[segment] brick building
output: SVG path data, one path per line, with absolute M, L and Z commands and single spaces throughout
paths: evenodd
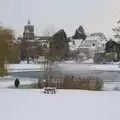
M 45 51 L 47 50 L 49 46 L 49 41 L 48 43 L 49 39 L 49 36 L 35 36 L 34 28 L 34 24 L 33 26 L 30 21 L 29 19 L 27 23 L 24 27 L 23 35 L 22 37 L 18 37 L 18 41 L 19 39 L 21 46 L 20 44 L 21 48 L 21 60 L 28 60 L 29 62 L 29 59 L 35 60 L 33 59 L 39 58 L 39 56 L 43 56 L 44 52 Z

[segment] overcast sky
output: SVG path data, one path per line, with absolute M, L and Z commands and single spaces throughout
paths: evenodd
M 26 24 L 28 17 L 31 21 L 33 25 L 34 23 L 35 27 L 35 31 L 41 35 L 45 34 L 45 31 L 48 29 L 54 32 L 55 31 L 61 28 L 64 28 L 67 33 L 67 34 L 72 35 L 77 27 L 80 25 L 83 25 L 87 33 L 88 32 L 103 32 L 107 34 L 109 36 L 111 36 L 112 32 L 112 28 L 117 19 L 120 18 L 120 0 L 0 0 L 0 24 L 5 26 L 7 27 L 11 27 L 16 31 L 19 36 L 23 31 L 24 24 Z

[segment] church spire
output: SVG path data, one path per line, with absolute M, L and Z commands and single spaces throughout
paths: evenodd
M 27 24 L 30 25 L 31 23 L 29 19 L 28 20 Z
M 28 19 L 27 24 L 30 25 L 31 25 L 30 17 L 28 15 Z
M 28 24 L 24 26 L 24 33 L 23 34 L 24 40 L 34 40 L 34 25 L 31 25 L 31 23 L 30 19 L 28 19 L 27 23 Z

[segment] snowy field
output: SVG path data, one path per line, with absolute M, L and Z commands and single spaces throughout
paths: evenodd
M 120 120 L 120 92 L 108 91 L 110 92 L 92 92 L 88 91 L 72 90 L 58 90 L 56 95 L 47 95 L 43 94 L 40 90 L 23 90 L 3 89 L 1 90 L 0 91 L 0 120 Z

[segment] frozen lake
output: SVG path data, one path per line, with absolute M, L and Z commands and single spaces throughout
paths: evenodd
M 9 75 L 11 75 L 15 77 L 23 77 L 32 78 L 36 78 L 43 77 L 43 72 L 41 71 L 27 71 L 29 72 L 25 71 L 26 72 L 22 71 L 24 72 L 20 71 L 22 72 L 12 72 L 14 73 L 10 72 Z
M 90 71 L 88 72 L 83 72 L 79 75 L 82 76 L 98 76 L 105 81 L 120 81 L 120 72 L 117 71 L 115 72 L 99 71 Z M 28 77 L 33 78 L 43 78 L 43 74 L 45 74 L 41 71 L 30 71 L 26 72 L 19 72 L 9 73 L 9 75 L 11 75 L 15 77 L 25 77 L 30 78 Z
M 120 81 L 120 69 L 118 65 L 99 65 L 91 64 L 93 65 L 81 64 L 60 64 L 59 67 L 57 66 L 54 67 L 58 69 L 54 69 L 60 71 L 66 75 L 72 75 L 89 76 L 97 76 L 104 80 L 105 81 Z M 41 72 L 41 66 L 43 69 L 43 66 L 39 65 L 31 65 L 28 64 L 24 65 L 13 65 L 10 67 L 14 70 L 13 71 L 9 71 L 9 75 L 11 75 L 15 77 L 19 77 L 36 78 L 43 78 L 44 73 L 43 70 Z M 28 68 L 28 72 L 27 70 Z

